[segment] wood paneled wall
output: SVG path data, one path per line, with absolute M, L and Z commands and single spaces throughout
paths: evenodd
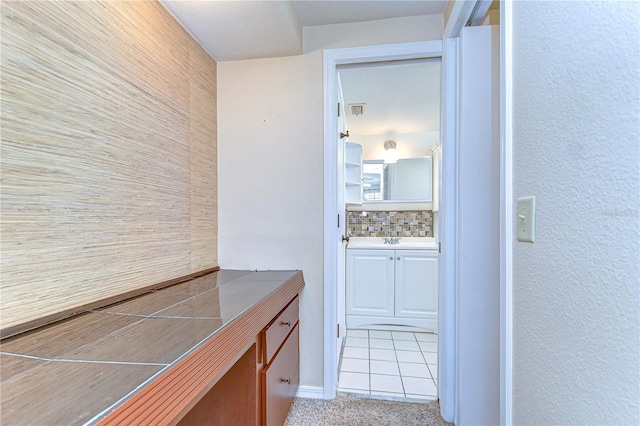
M 5 335 L 42 318 L 49 318 L 95 301 L 217 266 L 216 63 L 157 1 L 128 1 L 54 2 L 2 0 L 1 33 L 1 127 L 0 167 L 1 189 L 0 331 Z

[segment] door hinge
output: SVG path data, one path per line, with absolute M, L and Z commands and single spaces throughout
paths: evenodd
M 439 242 L 438 245 L 438 252 L 440 253 L 442 252 L 441 247 L 441 242 Z
M 337 338 L 340 338 L 340 326 L 341 325 L 337 324 Z
M 338 105 L 337 116 L 340 117 L 340 103 L 338 103 Z

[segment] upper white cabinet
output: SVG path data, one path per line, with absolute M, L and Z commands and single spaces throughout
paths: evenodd
M 345 194 L 345 204 L 362 204 L 362 147 L 360 144 L 352 142 L 345 142 L 345 162 L 344 166 Z
M 437 332 L 438 290 L 438 254 L 436 250 L 415 250 L 367 249 L 347 249 L 346 302 L 347 328 L 383 328 L 391 326 L 403 326 L 429 330 Z

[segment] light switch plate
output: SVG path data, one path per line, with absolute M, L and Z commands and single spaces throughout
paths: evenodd
M 530 196 L 526 197 L 517 198 L 517 210 L 516 214 L 517 228 L 517 240 L 525 242 L 535 242 L 535 196 Z

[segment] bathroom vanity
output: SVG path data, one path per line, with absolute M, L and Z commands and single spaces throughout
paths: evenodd
M 346 319 L 348 328 L 355 328 L 427 331 L 437 332 L 438 294 L 438 253 L 437 244 L 433 238 L 402 238 L 392 243 L 387 239 L 371 237 L 351 238 L 346 251 Z

